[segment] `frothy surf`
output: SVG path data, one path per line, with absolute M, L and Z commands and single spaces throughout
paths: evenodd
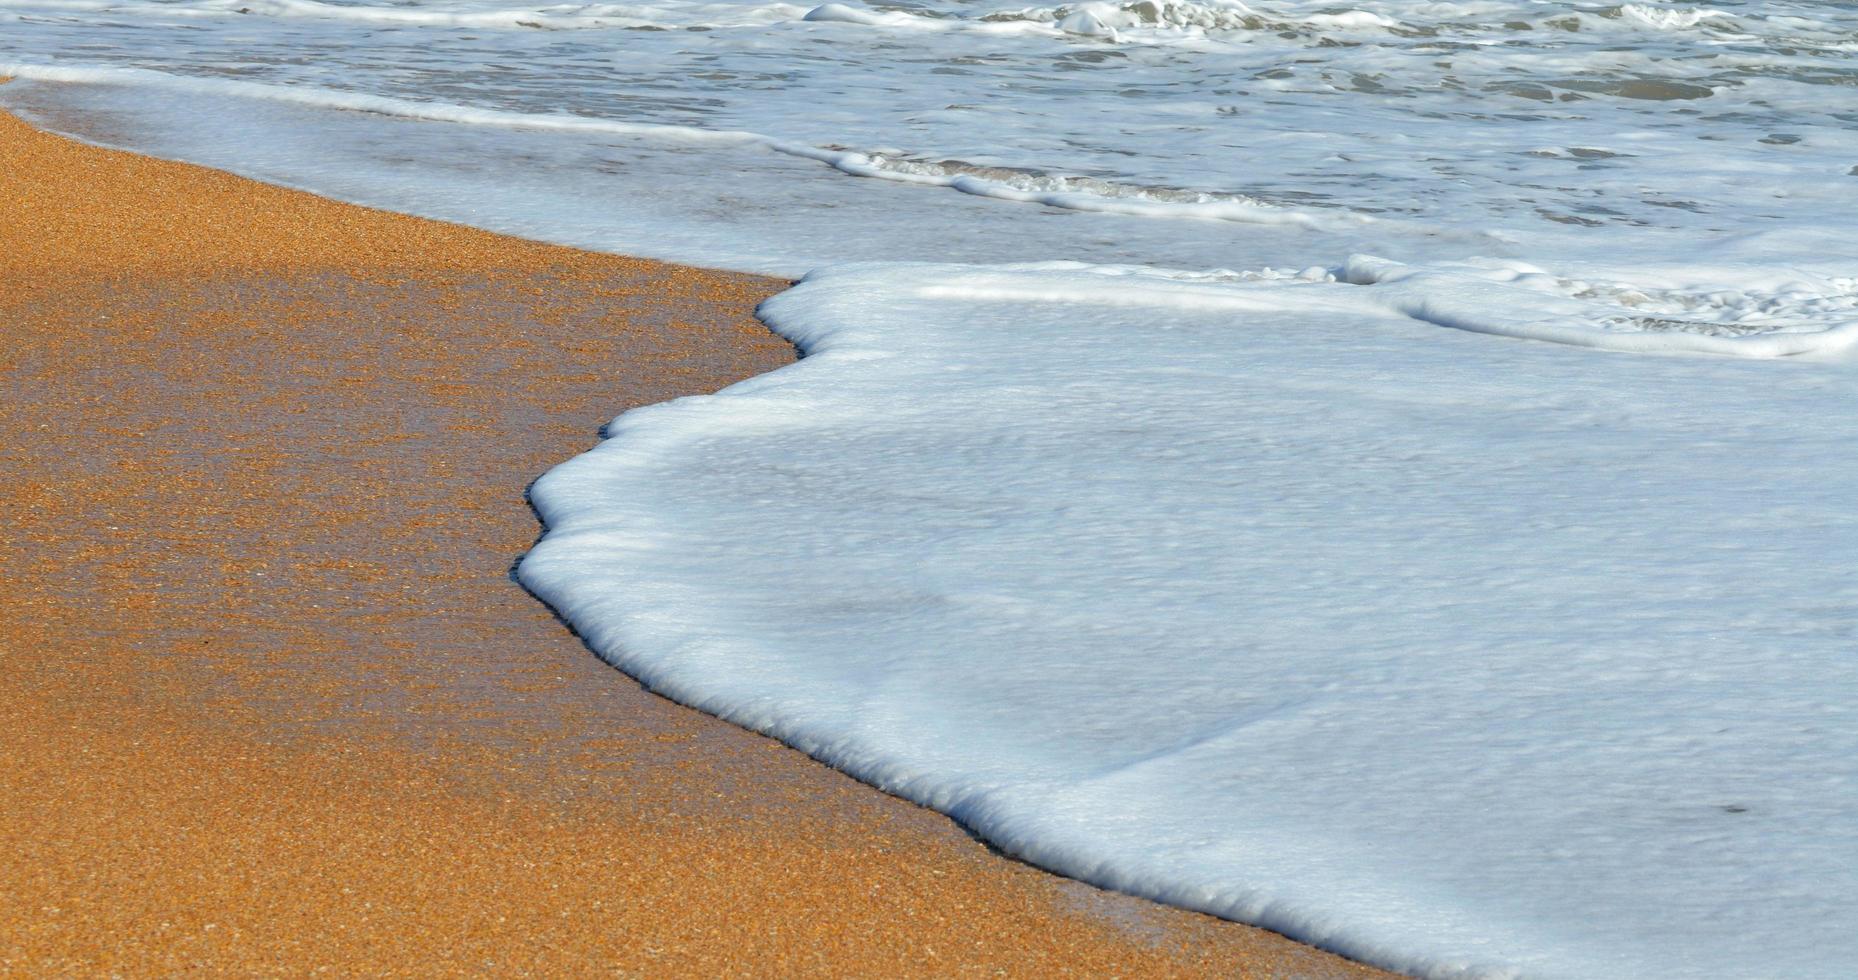
M 808 353 L 800 364 L 723 392 L 622 416 L 603 447 L 549 473 L 533 490 L 551 532 L 521 566 L 522 581 L 569 617 L 602 655 L 667 694 L 788 741 L 879 786 L 950 813 L 1013 854 L 1091 881 L 1272 928 L 1378 964 L 1428 977 L 1837 976 L 1852 956 L 1851 780 L 1858 741 L 1842 671 L 1858 606 L 1838 555 L 1858 553 L 1858 531 L 1846 515 L 1858 472 L 1837 462 L 1858 430 L 1858 377 L 1846 365 L 1784 366 L 1737 358 L 1603 355 L 1442 330 L 1410 317 L 1410 279 L 1432 275 L 1552 296 L 1487 272 L 1398 270 L 1359 258 L 1344 282 L 1323 271 L 1223 276 L 1070 265 L 836 267 L 765 305 L 763 317 Z M 1695 335 L 1648 332 L 1642 349 L 1693 350 Z M 1510 298 L 1465 292 L 1466 312 Z

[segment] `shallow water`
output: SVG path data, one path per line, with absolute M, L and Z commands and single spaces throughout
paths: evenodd
M 455 196 L 478 200 L 513 182 L 530 197 L 519 210 L 574 236 L 598 234 L 585 209 L 625 210 L 641 197 L 677 198 L 679 207 L 643 220 L 679 259 L 704 254 L 708 211 L 850 211 L 797 223 L 832 228 L 791 255 L 723 255 L 718 261 L 795 272 L 841 258 L 1075 258 L 1202 268 L 1243 267 L 1269 239 L 1278 264 L 1339 265 L 1350 251 L 1373 251 L 1404 262 L 1488 253 L 1523 259 L 1672 256 L 1703 241 L 1777 230 L 1802 240 L 1758 250 L 1763 258 L 1815 256 L 1845 235 L 1858 176 L 1858 4 L 1740 3 L 1705 8 L 1518 2 L 1332 4 L 1159 1 L 1020 8 L 988 2 L 874 6 L 667 2 L 519 7 L 489 3 L 335 4 L 304 0 L 4 0 L 0 60 L 30 77 L 57 65 L 71 78 L 110 79 L 95 68 L 149 70 L 119 81 L 161 94 L 162 114 L 206 116 L 176 147 L 228 140 L 227 160 L 319 128 L 341 158 L 331 166 L 298 145 L 247 167 L 318 183 L 343 178 L 364 186 L 450 182 Z M 453 174 L 460 135 L 356 152 L 369 137 L 354 112 L 308 114 L 305 106 L 357 104 L 375 112 L 438 115 L 460 125 L 507 127 L 471 153 L 473 173 Z M 904 195 L 912 229 L 833 247 L 844 228 L 881 220 L 895 198 L 853 174 L 944 191 Z M 1127 222 L 1061 220 L 1066 210 L 1202 219 L 1125 246 Z M 214 99 L 255 93 L 299 100 L 283 129 L 263 125 L 278 106 L 223 107 Z M 163 118 L 124 138 L 155 146 L 183 123 Z M 985 251 L 949 245 L 978 222 L 994 245 Z M 182 88 L 176 79 L 230 80 L 245 89 Z M 962 192 L 1019 206 L 961 207 Z M 416 160 L 418 177 L 402 178 L 393 168 Z

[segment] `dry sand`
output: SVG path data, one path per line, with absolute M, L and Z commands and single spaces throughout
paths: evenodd
M 769 741 L 654 697 L 603 665 L 507 574 L 539 531 L 522 491 L 537 474 L 591 445 L 599 424 L 624 408 L 711 389 L 789 361 L 793 352 L 751 319 L 752 306 L 782 283 L 555 248 L 329 202 L 202 169 L 81 146 L 0 116 L 0 557 L 10 575 L 0 594 L 0 973 L 149 974 L 191 968 L 244 972 L 1037 973 L 1365 976 L 1371 972 L 1264 932 L 1089 889 L 994 855 L 939 816 L 883 795 Z

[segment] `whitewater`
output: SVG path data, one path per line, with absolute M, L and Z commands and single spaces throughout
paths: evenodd
M 603 657 L 666 695 L 771 735 L 891 792 L 942 810 L 1006 852 L 1066 875 L 1271 929 L 1388 968 L 1431 977 L 1847 977 L 1858 954 L 1858 296 L 1858 3 L 1592 4 L 1523 0 L 1333 3 L 1148 0 L 1021 7 L 992 0 L 808 4 L 695 0 L 523 5 L 493 0 L 0 0 L 0 105 L 52 130 L 354 201 L 584 247 L 799 278 L 759 313 L 804 359 L 721 392 L 626 413 L 598 448 L 545 474 L 531 492 L 548 530 L 519 573 Z

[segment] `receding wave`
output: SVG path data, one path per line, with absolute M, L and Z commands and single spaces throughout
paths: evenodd
M 1195 191 L 1126 184 L 1094 177 L 1045 174 L 1032 170 L 973 166 L 954 161 L 922 161 L 840 147 L 822 147 L 742 130 L 721 130 L 563 114 L 526 113 L 316 88 L 280 86 L 237 80 L 173 75 L 140 69 L 78 68 L 24 64 L 0 64 L 0 73 L 58 83 L 156 85 L 236 97 L 272 100 L 314 107 L 461 124 L 642 137 L 672 141 L 758 147 L 771 152 L 816 161 L 848 175 L 950 189 L 973 196 L 1078 211 L 1158 218 L 1181 218 L 1311 228 L 1369 224 L 1381 219 L 1343 210 L 1319 214 L 1274 206 L 1242 194 Z

